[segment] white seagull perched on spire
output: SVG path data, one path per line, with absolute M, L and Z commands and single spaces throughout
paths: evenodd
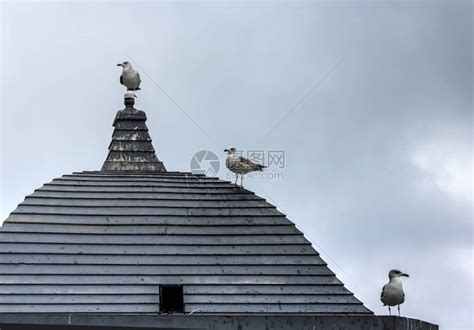
M 226 160 L 226 167 L 232 172 L 236 174 L 236 178 L 235 182 L 236 186 L 239 173 L 241 177 L 241 183 L 240 187 L 243 187 L 243 175 L 251 172 L 258 171 L 262 171 L 265 166 L 260 164 L 256 164 L 249 160 L 237 154 L 236 147 L 230 147 L 224 150 L 228 156 Z
M 381 300 L 384 306 L 388 306 L 389 312 L 391 316 L 391 311 L 390 306 L 398 306 L 398 313 L 400 317 L 400 305 L 405 301 L 405 296 L 402 285 L 402 282 L 400 278 L 401 276 L 409 277 L 409 275 L 398 270 L 394 269 L 395 270 L 390 270 L 389 275 L 389 282 L 383 287 L 381 295 Z
M 135 93 L 136 90 L 140 90 L 140 86 L 141 80 L 139 73 L 135 70 L 133 68 L 130 62 L 126 61 L 125 62 L 118 64 L 117 65 L 117 66 L 121 66 L 123 69 L 122 73 L 120 77 L 120 83 L 125 86 L 127 87 L 127 91 L 132 91 L 134 96 L 136 96 Z

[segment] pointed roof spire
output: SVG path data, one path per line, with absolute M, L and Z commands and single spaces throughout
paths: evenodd
M 152 143 L 146 124 L 147 118 L 145 112 L 134 108 L 135 99 L 131 94 L 127 93 L 124 100 L 125 108 L 117 113 L 113 125 L 115 128 L 109 148 L 109 153 L 106 160 L 103 165 L 101 171 L 125 171 L 148 172 L 166 172 L 166 168 L 156 155 Z

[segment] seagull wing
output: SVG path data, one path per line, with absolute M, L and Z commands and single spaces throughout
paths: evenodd
M 247 165 L 256 165 L 248 159 L 241 156 L 239 158 L 239 162 L 240 162 Z
M 385 307 L 384 298 L 384 293 L 387 286 L 387 284 L 383 286 L 381 294 L 381 300 L 384 304 Z
M 141 90 L 140 86 L 141 80 L 139 73 L 136 71 L 135 70 L 137 81 L 137 82 L 135 90 Z
M 252 167 L 257 167 L 255 168 L 262 169 L 266 167 L 263 165 L 254 163 L 248 159 L 241 156 L 240 155 L 239 161 L 244 164 L 248 165 Z

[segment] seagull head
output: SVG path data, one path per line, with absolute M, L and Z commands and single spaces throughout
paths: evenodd
M 396 278 L 404 276 L 405 277 L 409 277 L 409 275 L 400 271 L 401 270 L 393 269 L 389 271 L 389 279 Z
M 125 62 L 117 64 L 117 66 L 120 66 L 124 68 L 125 69 L 131 68 L 132 66 L 130 62 L 126 61 Z
M 236 152 L 236 148 L 234 147 L 229 147 L 223 151 L 228 154 L 229 154 L 229 155 L 234 153 Z

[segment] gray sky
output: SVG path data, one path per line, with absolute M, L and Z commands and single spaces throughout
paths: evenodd
M 472 2 L 415 2 L 391 3 L 351 2 L 170 3 L 148 2 L 139 4 L 100 2 L 68 4 L 60 2 L 6 3 L 1 4 L 1 210 L 2 220 L 34 189 L 58 176 L 76 171 L 99 169 L 106 157 L 116 111 L 123 107 L 123 88 L 118 84 L 119 70 L 115 64 L 128 59 L 141 66 L 143 84 L 135 107 L 146 111 L 150 130 L 158 156 L 170 170 L 189 171 L 189 160 L 197 150 L 210 149 L 224 159 L 222 150 L 230 144 L 242 149 L 284 150 L 286 160 L 282 180 L 248 180 L 245 186 L 279 207 L 316 243 L 315 247 L 349 289 L 378 315 L 387 313 L 378 300 L 381 286 L 386 282 L 388 269 L 398 267 L 412 276 L 404 282 L 407 299 L 402 308 L 403 315 L 435 322 L 447 329 L 473 329 L 472 126 Z M 152 78 L 211 138 L 207 137 L 148 77 Z M 292 109 L 271 134 L 266 134 Z M 223 168 L 218 175 L 225 179 L 227 173 Z

